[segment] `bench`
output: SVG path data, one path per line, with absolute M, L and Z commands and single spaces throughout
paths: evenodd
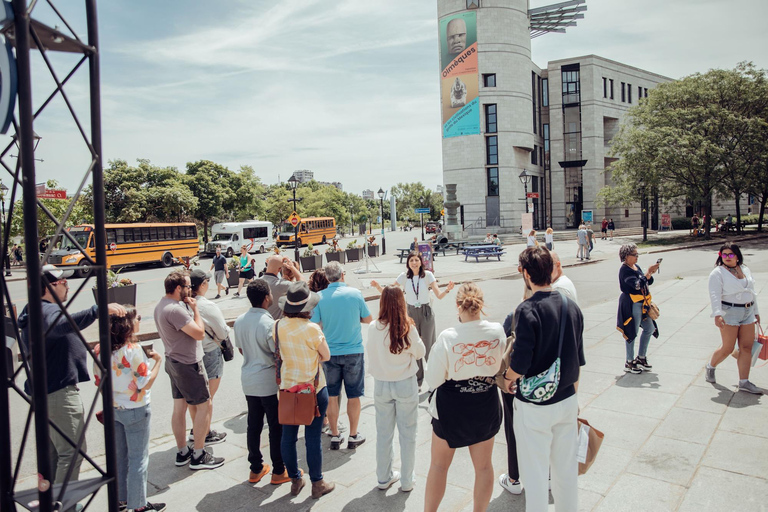
M 401 264 L 403 261 L 408 255 L 412 250 L 409 248 L 398 248 L 397 251 L 399 251 L 399 260 Z M 445 252 L 447 246 L 433 246 L 432 251 L 433 257 L 436 257 L 439 252 L 442 252 L 443 256 L 446 256 Z
M 493 245 L 483 245 L 485 246 L 465 247 L 463 251 L 465 255 L 465 261 L 468 261 L 468 257 L 474 257 L 478 263 L 480 257 L 485 257 L 487 261 L 491 257 L 497 257 L 499 262 L 501 260 L 501 256 L 505 254 L 505 252 L 502 247 Z

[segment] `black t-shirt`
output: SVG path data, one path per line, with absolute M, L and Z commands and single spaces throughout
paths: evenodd
M 521 303 L 515 311 L 515 339 L 514 348 L 510 360 L 510 368 L 517 373 L 526 376 L 532 376 L 544 372 L 553 364 L 557 357 L 562 297 L 560 292 L 537 292 L 529 299 Z M 548 401 L 536 403 L 535 405 L 549 405 L 563 400 L 575 394 L 574 384 L 579 378 L 580 366 L 585 365 L 583 346 L 583 316 L 577 304 L 569 299 L 567 307 L 567 315 L 561 353 L 561 373 L 558 388 L 554 396 Z M 522 396 L 519 387 L 515 398 L 527 402 Z
M 212 263 L 214 266 L 214 270 L 217 271 L 224 271 L 226 268 L 227 263 L 227 259 L 226 257 L 222 255 L 217 255 L 219 256 L 214 256 Z

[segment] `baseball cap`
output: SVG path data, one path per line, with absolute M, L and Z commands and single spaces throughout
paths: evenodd
M 66 279 L 70 277 L 74 274 L 74 271 L 62 269 L 55 266 L 51 264 L 47 264 L 42 267 L 41 272 L 43 277 L 48 280 L 49 283 L 53 283 L 62 279 Z
M 206 280 L 210 280 L 211 274 L 200 269 L 195 269 L 190 272 L 190 283 L 193 288 L 197 288 Z

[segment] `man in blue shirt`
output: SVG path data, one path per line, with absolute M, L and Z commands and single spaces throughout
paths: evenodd
M 349 287 L 345 284 L 343 267 L 337 262 L 330 262 L 325 267 L 326 277 L 330 283 L 326 289 L 319 292 L 320 301 L 314 310 L 311 321 L 320 324 L 331 351 L 331 359 L 324 363 L 329 399 L 327 412 L 331 431 L 331 449 L 338 450 L 344 439 L 338 430 L 339 402 L 342 380 L 347 394 L 347 412 L 350 423 L 348 449 L 356 448 L 365 441 L 365 437 L 357 431 L 361 409 L 360 398 L 364 393 L 364 353 L 361 323 L 371 323 L 372 317 L 359 290 Z

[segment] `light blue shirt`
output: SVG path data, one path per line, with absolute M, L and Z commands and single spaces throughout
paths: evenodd
M 275 322 L 266 309 L 252 307 L 246 312 L 238 317 L 233 326 L 235 345 L 242 350 L 244 358 L 241 370 L 241 382 L 244 394 L 248 396 L 264 397 L 278 394 L 278 386 L 276 382 L 276 366 L 274 358 L 275 344 L 272 333 L 272 327 Z
M 371 314 L 360 291 L 350 287 L 340 281 L 329 285 L 326 289 L 319 292 L 320 300 L 318 304 L 314 309 L 311 321 L 317 323 L 322 323 L 322 329 L 329 346 L 332 356 L 359 354 L 364 353 L 362 333 L 360 320 L 367 317 Z

